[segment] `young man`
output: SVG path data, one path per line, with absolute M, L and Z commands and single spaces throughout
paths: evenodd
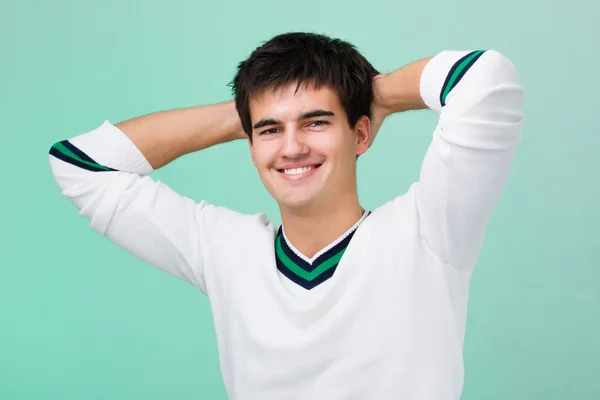
M 486 226 L 509 173 L 522 124 L 521 106 L 524 95 L 512 63 L 496 51 L 444 51 L 431 58 L 419 60 L 389 74 L 380 74 L 348 43 L 313 34 L 293 33 L 277 36 L 257 49 L 240 66 L 233 83 L 236 101 L 151 114 L 114 125 L 107 121 L 98 128 L 52 146 L 49 165 L 63 194 L 73 202 L 95 230 L 137 257 L 198 287 L 210 300 L 219 347 L 222 376 L 230 399 L 459 399 L 463 382 L 462 353 L 470 276 L 482 245 Z M 252 158 L 262 181 L 281 209 L 282 227 L 275 227 L 263 214 L 247 215 L 181 196 L 146 175 L 181 156 L 213 145 L 247 137 Z M 423 163 L 420 178 L 406 192 L 370 212 L 361 208 L 356 191 L 356 158 L 368 149 L 386 115 L 428 107 L 441 115 Z

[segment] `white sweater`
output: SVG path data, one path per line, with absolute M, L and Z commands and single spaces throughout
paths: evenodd
M 55 144 L 50 151 L 50 166 L 61 192 L 90 220 L 91 228 L 144 261 L 190 283 L 209 296 L 217 337 L 222 375 L 229 398 L 239 400 L 322 399 L 326 400 L 459 399 L 463 384 L 463 347 L 469 280 L 483 242 L 486 225 L 505 184 L 521 134 L 523 90 L 519 85 L 515 68 L 507 58 L 492 50 L 484 52 L 442 51 L 427 64 L 421 78 L 421 94 L 428 107 L 440 116 L 418 180 L 399 196 L 368 213 L 346 234 L 309 260 L 290 245 L 282 232 L 261 214 L 248 215 L 181 196 L 162 183 L 147 176 L 153 169 L 129 138 L 107 120 L 97 129 Z

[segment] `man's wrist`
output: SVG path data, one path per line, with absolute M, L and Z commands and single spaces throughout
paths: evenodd
M 380 105 L 390 114 L 392 113 L 423 109 L 427 108 L 420 92 L 420 82 L 422 73 L 425 66 L 431 58 L 426 58 L 414 62 L 403 67 L 389 74 L 382 74 L 375 79 L 375 84 L 376 98 Z

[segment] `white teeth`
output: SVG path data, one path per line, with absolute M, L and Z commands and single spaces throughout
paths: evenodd
M 285 169 L 283 170 L 284 174 L 293 175 L 304 173 L 314 169 L 314 167 L 312 166 L 306 166 L 308 167 L 289 169 Z

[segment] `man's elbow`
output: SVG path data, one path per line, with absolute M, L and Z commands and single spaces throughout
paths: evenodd
M 493 87 L 503 85 L 519 85 L 519 80 L 517 68 L 510 59 L 498 51 L 494 50 L 488 50 L 482 58 L 484 70 L 484 79 L 488 81 L 487 83 Z

